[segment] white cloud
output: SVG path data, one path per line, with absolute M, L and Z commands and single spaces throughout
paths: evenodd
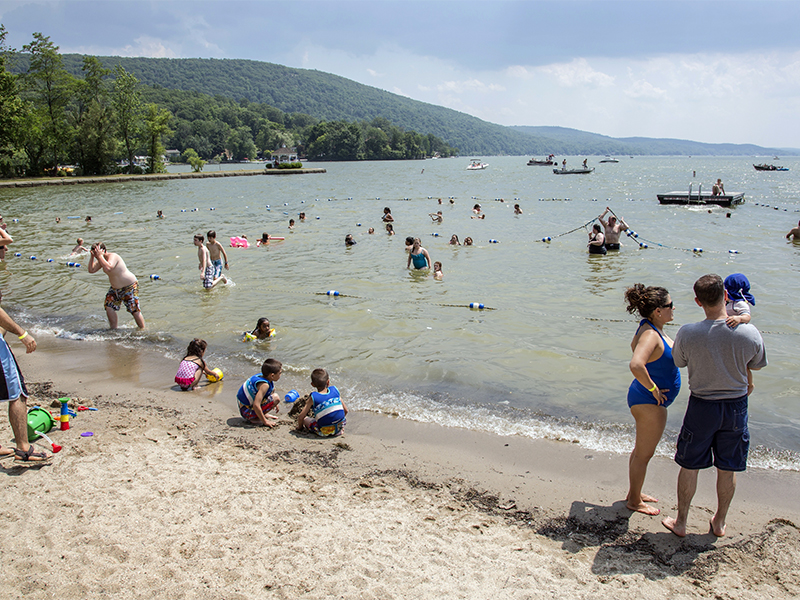
M 570 87 L 574 87 L 587 84 L 593 86 L 604 87 L 613 85 L 615 78 L 602 72 L 596 70 L 591 67 L 586 59 L 582 58 L 578 58 L 569 63 L 563 64 L 556 64 L 539 68 L 540 71 L 554 76 L 559 83 L 563 86 Z
M 154 58 L 175 58 L 181 56 L 181 49 L 174 50 L 166 45 L 164 41 L 147 36 L 142 36 L 135 39 L 135 45 L 128 45 L 112 51 L 114 55 L 127 56 L 138 56 Z
M 437 86 L 437 90 L 441 92 L 447 92 L 459 94 L 474 92 L 478 92 L 482 93 L 498 91 L 505 91 L 505 87 L 494 83 L 486 84 L 476 79 L 471 79 L 462 81 L 447 81 Z
M 624 91 L 625 95 L 632 98 L 653 99 L 663 99 L 667 94 L 666 90 L 657 87 L 645 80 L 638 80 L 633 83 L 633 85 Z

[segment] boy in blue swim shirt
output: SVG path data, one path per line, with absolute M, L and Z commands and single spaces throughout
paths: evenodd
M 317 391 L 311 393 L 304 408 L 298 416 L 297 423 L 297 429 L 311 431 L 322 437 L 328 437 L 340 435 L 346 422 L 345 416 L 349 410 L 341 400 L 339 390 L 330 384 L 328 375 L 325 369 L 317 368 L 311 374 L 311 384 Z
M 261 373 L 252 376 L 243 383 L 237 394 L 237 398 L 240 414 L 244 419 L 252 423 L 260 423 L 268 427 L 275 427 L 278 417 L 265 414 L 272 410 L 278 413 L 279 397 L 274 391 L 274 382 L 278 381 L 282 372 L 282 363 L 275 359 L 266 359 L 262 365 Z

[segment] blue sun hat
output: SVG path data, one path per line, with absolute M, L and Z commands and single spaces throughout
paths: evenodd
M 750 292 L 750 282 L 744 274 L 738 273 L 734 273 L 725 278 L 724 282 L 724 286 L 730 300 L 734 302 L 739 301 L 746 301 L 755 307 L 755 300 L 753 296 Z

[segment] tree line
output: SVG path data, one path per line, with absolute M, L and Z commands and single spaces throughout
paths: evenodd
M 107 69 L 97 56 L 84 56 L 78 76 L 65 69 L 63 57 L 48 36 L 35 32 L 20 54 L 6 46 L 6 29 L 0 24 L 0 176 L 37 176 L 46 173 L 56 174 L 60 165 L 76 165 L 84 175 L 104 175 L 123 171 L 136 172 L 135 155 L 147 155 L 146 172 L 162 172 L 165 147 L 176 149 L 198 171 L 207 160 L 244 160 L 268 155 L 283 146 L 292 147 L 312 160 L 415 159 L 433 155 L 450 156 L 457 151 L 437 137 L 404 130 L 379 117 L 366 122 L 322 121 L 303 113 L 286 113 L 270 105 L 189 91 L 169 90 L 155 85 L 146 87 L 120 64 Z M 22 70 L 14 62 L 25 62 Z

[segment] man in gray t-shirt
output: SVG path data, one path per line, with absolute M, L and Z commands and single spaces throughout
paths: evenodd
M 727 325 L 725 305 L 727 298 L 722 279 L 716 274 L 702 276 L 694 285 L 695 301 L 707 315 L 704 321 L 683 326 L 676 335 L 672 352 L 676 367 L 688 367 L 690 397 L 677 445 L 675 460 L 681 467 L 678 479 L 678 514 L 676 518 L 667 517 L 661 523 L 680 538 L 685 536 L 688 513 L 696 488 L 699 469 L 715 466 L 717 470 L 718 509 L 710 523 L 712 532 L 718 536 L 724 535 L 726 516 L 735 491 L 736 472 L 745 471 L 749 442 L 747 419 L 748 394 L 752 393 L 752 371 L 761 369 L 768 364 L 761 334 L 751 324 L 739 324 L 732 328 Z

